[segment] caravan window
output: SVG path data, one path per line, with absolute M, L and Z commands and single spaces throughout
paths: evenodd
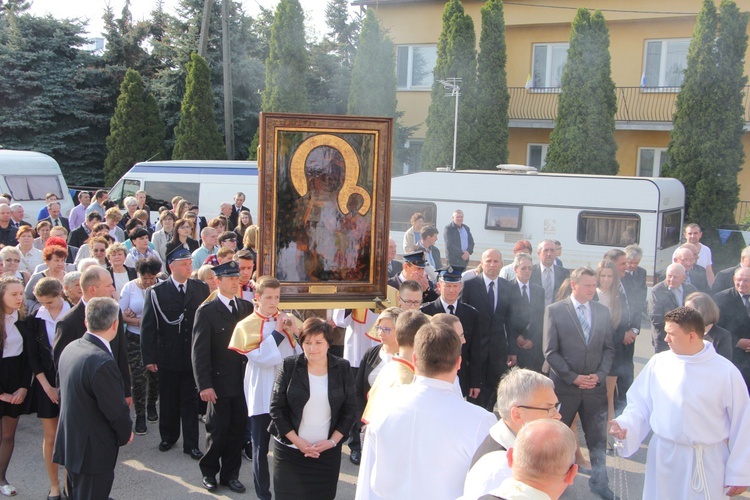
M 662 215 L 661 236 L 660 249 L 668 248 L 679 244 L 681 237 L 681 227 L 682 213 L 680 209 L 663 213 Z
M 485 229 L 505 231 L 518 231 L 521 229 L 522 217 L 522 205 L 504 205 L 494 204 L 487 206 L 485 225 Z
M 390 230 L 404 232 L 411 226 L 410 220 L 413 214 L 418 212 L 422 213 L 426 224 L 431 225 L 435 225 L 436 221 L 436 205 L 432 202 L 416 201 L 391 201 L 390 210 Z
M 158 210 L 159 207 L 164 206 L 171 209 L 171 201 L 175 196 L 179 196 L 193 204 L 200 205 L 199 194 L 200 184 L 196 183 L 175 182 L 153 181 L 146 181 L 144 189 L 147 194 L 147 203 L 152 210 Z
M 45 200 L 46 194 L 51 193 L 55 194 L 60 201 L 64 198 L 60 182 L 58 176 L 6 176 L 5 179 L 12 197 L 16 201 L 22 201 Z
M 639 242 L 640 228 L 640 218 L 637 214 L 619 213 L 589 212 L 580 212 L 578 220 L 578 242 L 582 244 L 615 247 L 622 247 Z

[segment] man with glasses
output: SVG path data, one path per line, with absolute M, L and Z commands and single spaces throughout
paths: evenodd
M 474 455 L 471 468 L 465 480 L 464 498 L 477 498 L 500 486 L 503 481 L 512 476 L 510 467 L 505 459 L 506 451 L 514 446 L 517 435 L 523 426 L 532 421 L 547 418 L 560 420 L 560 404 L 554 390 L 554 385 L 550 379 L 539 373 L 527 369 L 513 368 L 504 376 L 497 389 L 497 409 L 501 419 L 490 429 L 489 434 Z
M 542 349 L 542 339 L 545 302 L 544 288 L 530 281 L 533 268 L 532 258 L 530 254 L 521 252 L 515 255 L 513 265 L 515 278 L 510 281 L 512 287 L 511 304 L 511 323 L 512 337 L 508 342 L 514 342 L 517 347 L 517 364 L 522 368 L 526 368 L 541 373 L 544 362 L 544 355 Z
M 411 280 L 407 280 L 402 283 L 398 295 L 398 307 L 405 310 L 419 310 L 422 304 L 422 300 L 423 294 L 421 286 L 417 281 Z
M 459 381 L 463 395 L 474 400 L 479 396 L 481 383 L 481 355 L 478 328 L 479 315 L 474 307 L 458 300 L 463 287 L 460 273 L 456 273 L 450 268 L 440 274 L 437 286 L 441 296 L 436 300 L 423 305 L 421 311 L 426 315 L 433 316 L 440 313 L 447 313 L 456 316 L 460 320 L 466 342 L 462 346 L 462 358 L 461 367 L 458 373 Z

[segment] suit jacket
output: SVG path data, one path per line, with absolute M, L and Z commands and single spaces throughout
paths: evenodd
M 719 272 L 715 275 L 715 279 L 711 290 L 714 295 L 724 290 L 734 287 L 733 277 L 736 270 L 742 266 L 738 265 L 733 267 L 725 269 Z
M 383 344 L 379 344 L 368 349 L 363 356 L 360 362 L 359 368 L 357 369 L 355 381 L 355 386 L 357 398 L 358 408 L 357 418 L 361 418 L 363 412 L 367 402 L 367 397 L 371 387 L 369 383 L 369 375 L 382 361 L 379 354 Z
M 428 250 L 424 248 L 421 244 L 417 249 L 422 249 L 425 253 L 425 254 L 429 253 L 434 261 L 435 263 L 435 271 L 442 269 L 442 260 L 440 251 L 435 244 Z M 426 256 L 424 260 L 427 260 Z
M 196 311 L 209 295 L 209 288 L 205 283 L 190 278 L 187 282 L 184 304 L 172 280 L 168 279 L 149 288 L 145 296 L 141 327 L 141 349 L 143 365 L 156 364 L 161 368 L 177 371 L 192 371 L 192 335 Z M 182 315 L 182 321 L 174 325 L 167 322 L 176 322 Z M 160 310 L 155 309 L 156 302 Z
M 638 327 L 642 314 L 646 312 L 647 290 L 647 273 L 645 269 L 641 267 L 637 267 L 633 274 L 626 272 L 621 281 L 625 289 L 633 318 L 638 318 L 638 322 L 632 326 Z
M 733 349 L 732 360 L 738 368 L 743 369 L 750 367 L 750 354 L 735 347 L 738 341 L 742 339 L 750 338 L 750 317 L 742 299 L 735 287 L 717 293 L 714 298 L 720 310 L 720 316 L 717 325 L 731 332 Z
M 495 311 L 493 312 L 489 301 L 483 275 L 465 281 L 462 293 L 461 301 L 474 307 L 478 311 L 479 325 L 479 334 L 481 354 L 480 358 L 483 369 L 492 380 L 500 376 L 506 367 L 506 355 L 517 353 L 517 347 L 511 324 L 511 302 L 512 288 L 509 282 L 501 278 L 497 279 L 496 295 L 497 303 Z M 496 388 L 485 388 L 482 390 L 496 390 Z
M 511 318 L 510 322 L 511 326 L 512 336 L 514 340 L 520 335 L 534 343 L 534 349 L 538 346 L 540 350 L 543 337 L 543 326 L 545 305 L 544 300 L 544 289 L 540 286 L 529 281 L 528 283 L 530 300 L 524 300 L 517 279 L 510 280 L 511 288 Z
M 86 332 L 85 319 L 85 306 L 82 300 L 67 312 L 65 316 L 57 323 L 55 337 L 53 344 L 53 352 L 55 365 L 59 373 L 61 355 L 66 347 L 74 341 L 83 337 Z M 119 318 L 118 334 L 110 343 L 112 354 L 116 363 L 119 368 L 126 397 L 131 397 L 131 381 L 127 353 L 127 345 L 125 331 L 125 324 L 120 313 Z
M 444 239 L 446 247 L 446 261 L 449 266 L 466 267 L 468 263 L 461 258 L 462 253 L 459 229 L 453 221 L 444 228 Z M 472 254 L 474 249 L 474 240 L 469 227 L 463 223 L 463 227 L 466 229 L 468 236 L 468 246 L 467 250 L 469 254 Z
M 591 310 L 591 326 L 589 342 L 586 343 L 583 331 L 571 298 L 546 306 L 544 322 L 544 351 L 546 360 L 550 367 L 550 378 L 554 381 L 556 393 L 568 393 L 580 391 L 573 383 L 578 375 L 596 374 L 600 382 L 600 386 L 596 390 L 606 391 L 605 380 L 611 369 L 615 353 L 613 343 L 611 318 L 607 307 L 594 301 L 589 302 Z
M 68 218 L 60 216 L 59 219 L 60 223 L 70 234 L 70 230 Z M 54 224 L 52 218 L 48 216 L 44 219 L 41 219 L 48 222 L 54 226 Z
M 131 281 L 138 278 L 137 273 L 135 269 L 131 267 L 127 266 L 124 266 L 128 276 L 128 280 Z M 114 274 L 113 268 L 111 266 L 107 268 L 112 278 L 113 282 L 113 284 L 115 279 Z
M 687 276 L 689 279 L 689 284 L 693 285 L 697 290 L 697 291 L 710 294 L 711 292 L 711 288 L 708 284 L 705 267 L 695 264 L 687 274 Z
M 239 213 L 236 208 L 236 204 L 232 204 L 232 213 L 230 217 L 229 216 L 229 220 L 233 227 L 235 227 L 238 225 Z M 242 206 L 240 210 L 241 211 L 251 212 L 250 211 L 248 207 Z M 251 224 L 252 222 L 252 217 L 251 219 Z
M 272 421 L 269 427 L 270 433 L 286 443 L 290 444 L 285 435 L 293 430 L 298 433 L 304 408 L 310 397 L 310 391 L 307 361 L 304 354 L 286 357 L 276 375 L 270 405 L 270 414 Z M 348 361 L 328 353 L 328 398 L 331 414 L 329 437 L 336 431 L 347 436 L 357 416 L 357 401 L 353 376 Z
M 21 365 L 20 388 L 30 389 L 33 377 L 31 366 L 29 360 L 29 346 L 31 342 L 31 333 L 28 318 L 27 319 L 15 321 L 15 325 L 18 329 L 22 339 L 23 350 L 20 356 Z M 6 381 L 0 378 L 0 393 L 16 391 L 16 387 L 11 388 L 6 386 Z M 27 393 L 27 397 L 21 406 L 28 409 L 32 403 L 31 395 Z M 0 354 L 0 367 L 4 360 Z M 25 413 L 29 413 L 27 410 Z
M 395 260 L 391 260 L 388 264 L 388 280 L 400 274 L 403 270 L 403 266 L 402 262 Z
M 431 302 L 437 299 L 439 296 L 438 292 L 436 291 L 434 283 L 428 279 L 428 289 L 423 292 L 423 303 Z M 395 289 L 399 290 L 401 285 L 404 281 L 402 273 L 400 273 L 388 280 L 387 284 Z
M 474 307 L 459 300 L 456 304 L 455 314 L 459 319 L 464 330 L 465 344 L 462 345 L 461 354 L 462 358 L 461 367 L 458 373 L 460 385 L 464 395 L 468 395 L 468 388 L 481 388 L 481 341 L 479 337 L 479 314 Z M 440 298 L 434 301 L 423 305 L 420 311 L 430 316 L 447 312 L 443 307 Z
M 683 303 L 679 305 L 674 294 L 667 286 L 666 282 L 661 282 L 653 287 L 648 302 L 648 312 L 652 326 L 652 335 L 655 344 L 658 342 L 665 342 L 664 315 L 670 311 L 684 305 L 684 299 L 689 295 L 698 290 L 690 284 L 683 283 Z
M 130 437 L 132 424 L 129 408 L 125 401 L 123 382 L 117 364 L 103 343 L 89 333 L 85 333 L 82 338 L 73 341 L 60 358 L 60 413 L 53 458 L 54 462 L 63 465 L 72 472 L 87 474 L 100 474 L 112 472 L 116 464 L 119 447 L 127 444 Z
M 69 233 L 67 242 L 69 246 L 73 246 L 78 247 L 82 246 L 88 239 L 90 235 L 86 230 L 84 225 L 80 226 Z
M 732 334 L 727 330 L 715 324 L 711 327 L 710 331 L 706 333 L 710 338 L 717 353 L 730 361 L 733 361 L 733 354 L 735 343 L 734 344 Z
M 209 388 L 213 388 L 219 398 L 244 395 L 244 376 L 247 357 L 227 348 L 238 319 L 233 317 L 230 311 L 218 296 L 201 305 L 196 312 L 193 330 L 192 347 L 192 364 L 197 387 L 199 391 Z M 253 307 L 251 303 L 242 299 L 236 299 L 238 318 L 242 319 L 252 313 Z
M 565 279 L 569 277 L 569 271 L 562 267 L 553 264 L 554 283 L 553 301 Z M 540 286 L 543 288 L 541 264 L 538 264 L 533 266 L 532 274 L 530 280 L 530 282 Z

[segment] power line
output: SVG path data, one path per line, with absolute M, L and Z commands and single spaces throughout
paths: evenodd
M 684 12 L 662 11 L 631 10 L 621 9 L 614 9 L 600 8 L 594 10 L 599 10 L 602 12 L 623 13 L 646 14 L 656 14 L 677 15 L 694 16 L 699 14 L 696 12 Z M 524 7 L 530 7 L 569 10 L 578 10 L 579 7 L 551 5 L 534 4 L 504 1 L 504 5 L 512 5 Z

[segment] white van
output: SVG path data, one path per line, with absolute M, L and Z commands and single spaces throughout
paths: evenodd
M 109 198 L 121 206 L 125 197 L 134 195 L 139 189 L 147 192 L 147 203 L 151 209 L 152 223 L 158 219 L 158 208 L 164 206 L 171 209 L 171 201 L 174 196 L 179 196 L 199 206 L 200 214 L 209 219 L 219 214 L 220 204 L 224 202 L 232 202 L 236 192 L 243 192 L 246 196 L 245 206 L 249 208 L 255 221 L 258 214 L 258 170 L 256 161 L 154 161 L 137 163 L 110 189 Z
M 29 151 L 7 150 L 0 149 L 0 192 L 8 192 L 12 197 L 12 202 L 17 202 L 23 205 L 25 214 L 24 218 L 27 222 L 36 225 L 38 212 L 46 205 L 45 197 L 49 193 L 54 193 L 57 197 L 61 204 L 61 213 L 66 216 L 72 208 L 74 204 L 58 163 L 51 157 L 42 153 Z
M 410 226 L 410 217 L 416 212 L 424 213 L 427 223 L 436 225 L 440 232 L 437 245 L 446 258 L 443 236 L 445 226 L 450 223 L 453 211 L 460 208 L 464 213 L 464 223 L 470 227 L 475 243 L 472 262 L 477 264 L 484 249 L 499 248 L 507 265 L 512 258 L 514 245 L 519 240 L 527 238 L 535 249 L 541 239 L 560 240 L 563 248 L 561 259 L 566 268 L 572 269 L 583 265 L 595 267 L 607 250 L 638 242 L 644 253 L 641 265 L 651 277 L 662 273 L 671 262 L 672 253 L 680 243 L 685 197 L 683 185 L 677 179 L 612 176 L 504 172 L 463 170 L 414 173 L 394 178 L 391 184 L 390 233 L 402 254 L 404 233 Z

